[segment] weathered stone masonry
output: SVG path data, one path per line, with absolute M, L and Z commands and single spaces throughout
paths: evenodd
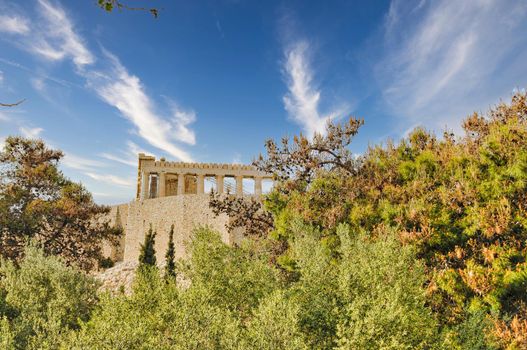
M 155 248 L 158 262 L 163 263 L 165 254 L 168 244 L 168 235 L 171 225 L 174 224 L 174 239 L 176 247 L 176 257 L 185 257 L 185 251 L 184 242 L 190 239 L 191 232 L 197 226 L 208 226 L 220 232 L 223 241 L 228 244 L 238 241 L 240 233 L 228 233 L 225 228 L 228 219 L 225 215 L 215 216 L 209 207 L 209 194 L 205 193 L 205 178 L 214 184 L 215 190 L 220 193 L 228 192 L 238 195 L 244 195 L 243 178 L 250 178 L 254 180 L 254 195 L 260 195 L 262 191 L 262 181 L 270 179 L 270 175 L 259 171 L 251 166 L 244 165 L 167 162 L 162 158 L 158 161 L 153 157 L 139 154 L 137 191 L 136 200 L 129 203 L 113 206 L 110 213 L 112 223 L 123 228 L 124 234 L 119 245 L 113 247 L 105 246 L 105 254 L 115 261 L 138 261 L 140 246 L 144 240 L 144 236 L 151 225 L 157 233 Z M 235 179 L 235 188 L 231 188 L 223 181 L 230 176 Z
M 199 163 L 167 162 L 163 157 L 158 161 L 153 157 L 140 153 L 139 157 L 136 200 L 140 200 L 187 194 L 205 194 L 205 178 L 210 178 L 215 183 L 217 192 L 224 193 L 225 189 L 224 182 L 225 178 L 230 177 L 235 179 L 236 187 L 234 192 L 238 195 L 243 195 L 243 179 L 250 178 L 254 180 L 254 195 L 262 195 L 262 181 L 266 179 L 272 179 L 269 174 L 259 171 L 252 166 L 246 165 L 231 164 Z

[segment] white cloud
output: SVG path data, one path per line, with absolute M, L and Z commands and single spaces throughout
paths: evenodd
M 101 156 L 106 159 L 118 162 L 133 167 L 138 167 L 138 154 L 143 153 L 147 154 L 150 153 L 141 148 L 136 144 L 128 140 L 127 145 L 127 151 L 123 152 L 119 155 L 108 153 L 102 153 Z
M 103 50 L 106 57 L 99 63 L 111 65 L 109 69 L 95 69 L 93 65 L 96 59 L 93 53 L 85 46 L 83 38 L 76 33 L 71 18 L 58 3 L 50 0 L 38 0 L 38 8 L 41 20 L 31 24 L 36 28 L 33 35 L 27 36 L 24 47 L 39 56 L 52 61 L 71 59 L 77 68 L 76 73 L 86 79 L 87 85 L 95 91 L 102 100 L 119 110 L 123 116 L 134 124 L 137 128 L 136 132 L 151 145 L 162 150 L 179 160 L 186 161 L 192 161 L 190 154 L 175 143 L 180 142 L 195 146 L 196 140 L 194 131 L 188 126 L 196 120 L 196 113 L 191 110 L 186 110 L 169 101 L 172 109 L 172 115 L 163 115 L 158 112 L 153 101 L 146 93 L 143 85 L 139 77 L 129 73 L 117 57 Z M 35 89 L 41 92 L 45 87 L 43 79 L 35 78 L 32 82 Z
M 48 60 L 62 60 L 65 58 L 71 58 L 77 67 L 81 69 L 86 65 L 91 64 L 95 62 L 95 57 L 86 47 L 80 36 L 75 32 L 74 27 L 67 14 L 58 4 L 55 6 L 50 2 L 46 0 L 39 0 L 39 12 L 43 19 L 42 28 L 39 28 L 39 34 L 30 40 L 29 45 L 29 49 L 39 55 Z
M 309 60 L 309 51 L 310 47 L 307 41 L 299 41 L 294 44 L 289 46 L 285 51 L 285 57 L 284 72 L 286 77 L 288 92 L 283 98 L 285 108 L 291 119 L 300 125 L 307 134 L 311 136 L 316 132 L 323 133 L 328 120 L 337 118 L 342 116 L 345 111 L 345 107 L 336 108 L 326 113 L 320 113 L 320 102 L 321 92 L 315 85 L 313 79 L 313 72 Z
M 39 127 L 30 128 L 30 127 L 21 126 L 20 128 L 19 126 L 19 130 L 22 135 L 23 136 L 27 138 L 36 139 L 34 138 L 39 138 L 41 133 L 44 129 Z
M 0 84 L 1 86 L 4 80 L 4 75 L 2 71 L 0 69 Z
M 470 0 L 459 2 L 444 0 L 427 3 L 411 3 L 407 1 L 393 0 L 385 22 L 385 51 L 375 70 L 385 100 L 395 113 L 411 124 L 422 122 L 434 128 L 459 125 L 459 120 L 474 110 L 485 110 L 501 97 L 507 97 L 518 84 L 527 84 L 527 36 L 523 35 L 527 30 L 527 3 L 507 0 Z
M 191 155 L 173 142 L 179 141 L 194 144 L 194 133 L 188 129 L 187 125 L 195 120 L 195 114 L 186 112 L 178 111 L 170 121 L 156 112 L 154 104 L 145 91 L 140 79 L 136 75 L 131 75 L 115 56 L 107 52 L 106 56 L 112 67 L 108 72 L 92 72 L 86 76 L 89 84 L 105 102 L 115 107 L 130 121 L 137 127 L 137 133 L 151 145 L 164 151 L 182 161 L 192 161 Z
M 96 160 L 86 158 L 73 154 L 67 151 L 64 156 L 61 160 L 61 164 L 69 168 L 82 171 L 88 171 L 93 172 L 95 168 L 100 168 L 105 166 L 105 164 Z
M 99 182 L 114 185 L 129 187 L 133 185 L 135 180 L 132 178 L 124 178 L 109 174 L 102 174 L 99 169 L 107 167 L 107 164 L 99 161 L 82 157 L 69 152 L 66 152 L 60 163 L 68 168 L 80 171 L 83 174 Z
M 114 175 L 106 174 L 100 174 L 89 172 L 87 172 L 84 174 L 95 180 L 109 184 L 114 185 L 116 185 L 126 187 L 130 187 L 134 186 L 136 179 L 132 178 L 127 178 L 119 177 Z
M 25 34 L 29 33 L 30 29 L 28 24 L 28 20 L 25 18 L 17 16 L 0 15 L 0 32 L 4 32 L 14 34 Z
M 100 156 L 109 160 L 113 161 L 133 167 L 137 167 L 138 163 L 135 159 L 128 157 L 124 157 L 109 153 L 101 153 Z
M 182 109 L 176 104 L 172 103 L 173 120 L 173 124 L 174 136 L 176 140 L 192 145 L 195 145 L 196 141 L 194 131 L 188 128 L 188 125 L 196 121 L 196 113 L 192 110 L 187 111 Z

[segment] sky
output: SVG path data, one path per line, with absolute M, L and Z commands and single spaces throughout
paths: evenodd
M 60 167 L 68 177 L 85 185 L 98 203 L 111 204 L 131 201 L 135 195 L 137 153 L 142 152 L 175 161 L 247 163 L 264 150 L 265 139 L 322 132 L 328 120 L 340 121 L 352 116 L 364 119 L 365 123 L 350 147 L 353 152 L 362 153 L 371 145 L 400 139 L 419 126 L 438 133 L 448 130 L 460 133 L 461 120 L 475 111 L 482 113 L 527 87 L 527 1 L 500 0 L 284 1 L 219 0 L 215 1 L 129 0 L 130 4 L 153 6 L 161 9 L 158 20 L 145 11 L 116 11 L 108 13 L 98 8 L 95 0 L 0 0 L 0 102 L 10 103 L 26 99 L 20 106 L 0 109 L 0 141 L 9 135 L 41 138 L 50 146 L 65 151 Z

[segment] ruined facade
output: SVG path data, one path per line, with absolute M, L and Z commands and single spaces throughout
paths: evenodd
M 252 179 L 254 182 L 254 195 L 262 195 L 262 182 L 267 179 L 272 179 L 269 174 L 256 170 L 253 166 L 234 164 L 166 162 L 163 157 L 158 161 L 153 157 L 140 153 L 139 158 L 137 184 L 136 200 L 141 200 L 187 194 L 205 194 L 205 179 L 215 185 L 215 191 L 223 194 L 226 190 L 232 194 L 243 195 L 244 191 L 243 185 L 244 179 Z M 225 189 L 225 178 L 231 178 L 235 180 L 235 190 L 229 188 Z
M 208 226 L 220 233 L 223 241 L 230 245 L 240 238 L 241 232 L 229 232 L 224 228 L 229 219 L 225 215 L 215 216 L 209 207 L 209 189 L 219 193 L 229 193 L 235 195 L 261 195 L 263 188 L 262 183 L 271 179 L 270 175 L 259 171 L 249 165 L 198 163 L 168 162 L 163 159 L 157 160 L 153 157 L 139 154 L 136 199 L 129 203 L 113 206 L 109 215 L 113 224 L 122 227 L 124 233 L 118 246 L 105 246 L 105 254 L 115 261 L 138 261 L 141 243 L 151 224 L 157 234 L 155 247 L 158 262 L 163 263 L 168 243 L 168 236 L 171 225 L 174 225 L 174 239 L 176 247 L 176 257 L 185 257 L 185 241 L 189 241 L 192 230 L 198 226 Z

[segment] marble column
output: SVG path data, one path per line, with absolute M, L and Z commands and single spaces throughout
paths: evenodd
M 254 179 L 254 194 L 259 196 L 262 195 L 262 179 L 261 177 L 257 177 L 255 178 Z
M 204 175 L 199 174 L 196 176 L 197 184 L 197 194 L 203 194 L 204 192 Z
M 219 194 L 223 194 L 224 190 L 224 176 L 222 175 L 216 175 L 216 192 Z
M 149 187 L 149 173 L 143 170 L 142 175 L 141 194 L 141 200 L 148 199 Z
M 177 187 L 178 185 L 177 191 L 177 195 L 180 195 L 185 194 L 185 174 L 181 173 L 179 174 L 178 175 L 178 180 Z
M 243 176 L 238 175 L 235 177 L 236 181 L 236 195 L 238 196 L 242 196 L 243 194 Z
M 158 192 L 158 197 L 165 197 L 166 195 L 166 173 L 163 171 L 159 173 Z

